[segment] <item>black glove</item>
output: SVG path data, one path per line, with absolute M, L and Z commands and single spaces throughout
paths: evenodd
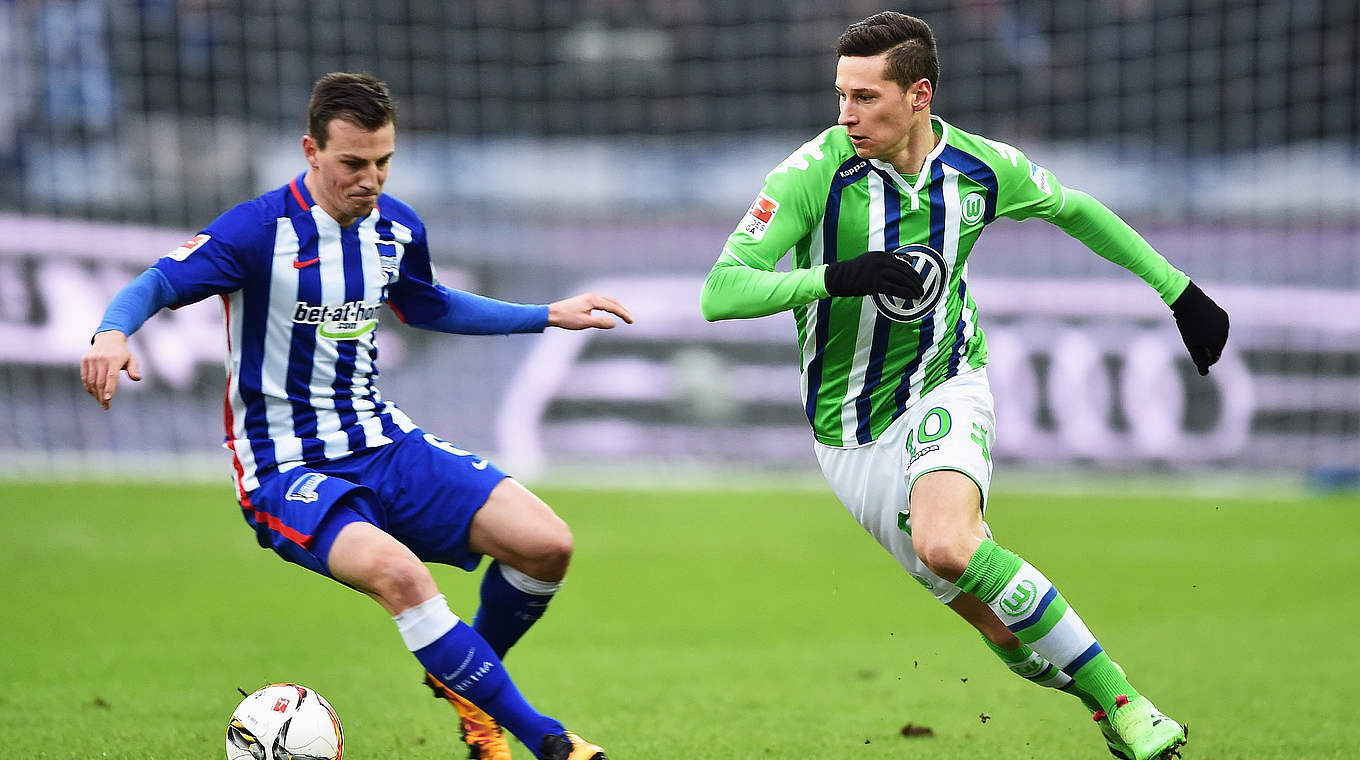
M 1220 358 L 1229 334 L 1229 319 L 1227 313 L 1191 281 L 1185 290 L 1171 305 L 1175 320 L 1184 342 L 1200 375 L 1207 375 L 1210 367 Z
M 922 275 L 911 265 L 909 257 L 893 255 L 880 251 L 866 253 L 854 258 L 829 264 L 825 273 L 825 283 L 829 295 L 846 297 L 879 294 L 914 300 L 924 295 L 924 281 Z

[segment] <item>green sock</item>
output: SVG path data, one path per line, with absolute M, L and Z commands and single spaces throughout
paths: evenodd
M 1047 578 L 1023 559 L 988 539 L 979 546 L 956 585 L 963 591 L 972 593 L 989 606 L 1020 640 L 1072 679 L 1075 691 L 1108 712 L 1113 711 L 1120 695 L 1132 700 L 1139 696 L 1102 648 L 1081 619 Z
M 1076 694 L 1072 689 L 1073 680 L 1022 641 L 1016 649 L 1006 649 L 995 644 L 984 635 L 982 640 L 1010 670 L 1017 675 L 1038 685 Z
M 1076 688 L 1091 698 L 1102 709 L 1113 713 L 1118 696 L 1125 696 L 1131 701 L 1139 696 L 1122 672 L 1115 665 L 1108 655 L 1101 651 L 1072 675 Z

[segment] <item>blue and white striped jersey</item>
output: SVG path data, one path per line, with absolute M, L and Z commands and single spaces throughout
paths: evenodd
M 379 309 L 387 302 L 403 321 L 429 322 L 447 311 L 447 302 L 437 286 L 423 224 L 411 207 L 384 193 L 368 216 L 343 228 L 312 200 L 300 175 L 289 184 L 228 210 L 188 243 L 154 263 L 175 288 L 179 306 L 220 295 L 228 331 L 227 387 L 224 405 L 225 444 L 233 453 L 239 497 L 255 489 L 263 475 L 388 444 L 416 426 L 393 404 L 383 400 L 374 382 L 378 374 L 375 338 Z

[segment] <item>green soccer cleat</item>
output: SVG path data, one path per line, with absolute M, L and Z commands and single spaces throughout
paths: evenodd
M 1099 710 L 1091 716 L 1100 729 L 1111 755 L 1122 760 L 1134 760 L 1134 755 L 1128 745 L 1118 734 L 1114 729 L 1104 710 Z M 1111 661 L 1122 677 L 1126 675 L 1124 669 L 1116 662 Z
M 1116 708 L 1108 720 L 1113 733 L 1122 741 L 1128 754 L 1123 756 L 1132 760 L 1167 760 L 1180 757 L 1179 748 L 1187 743 L 1187 733 L 1177 722 L 1162 714 L 1143 696 L 1131 701 L 1121 694 L 1116 700 Z M 1106 734 L 1112 754 L 1117 749 Z
M 1094 721 L 1098 724 L 1111 755 L 1122 760 L 1134 760 L 1134 755 L 1126 742 L 1115 731 L 1103 709 L 1092 716 Z

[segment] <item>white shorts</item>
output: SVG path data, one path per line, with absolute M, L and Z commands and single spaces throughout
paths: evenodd
M 911 539 L 908 494 L 917 477 L 935 470 L 956 470 L 970 477 L 978 486 L 985 509 L 992 471 L 990 452 L 994 439 L 993 399 L 984 369 L 978 368 L 951 378 L 913 403 L 876 441 L 853 447 L 834 447 L 815 443 L 815 452 L 822 470 L 833 491 L 855 519 L 921 584 L 943 603 L 952 601 L 959 592 L 956 586 L 931 572 L 915 554 Z

